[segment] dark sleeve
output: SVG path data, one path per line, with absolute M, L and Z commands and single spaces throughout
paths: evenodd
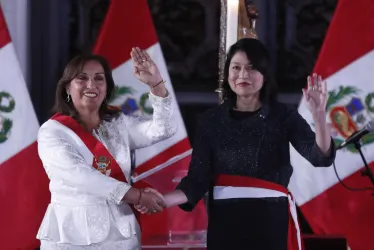
M 209 128 L 202 119 L 199 119 L 196 130 L 193 146 L 192 158 L 190 164 L 187 176 L 184 177 L 176 188 L 184 192 L 189 202 L 178 206 L 182 209 L 186 211 L 192 211 L 195 206 L 204 195 L 209 189 L 211 181 L 212 175 L 211 148 L 209 144 L 209 139 L 208 134 Z
M 334 142 L 332 138 L 331 139 L 330 155 L 325 155 L 320 149 L 316 142 L 316 138 L 315 133 L 311 130 L 310 126 L 303 117 L 299 114 L 296 109 L 287 108 L 287 114 L 286 123 L 288 136 L 291 143 L 294 148 L 307 160 L 315 167 L 326 167 L 331 166 L 335 158 L 336 154 L 336 150 Z

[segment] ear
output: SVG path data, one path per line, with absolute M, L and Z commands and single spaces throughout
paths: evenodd
M 67 84 L 65 89 L 67 94 L 70 94 L 70 84 Z

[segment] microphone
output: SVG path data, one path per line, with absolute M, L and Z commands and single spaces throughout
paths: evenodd
M 348 145 L 349 144 L 354 143 L 358 141 L 365 135 L 369 133 L 373 133 L 374 131 L 374 120 L 371 120 L 366 126 L 360 130 L 359 130 L 354 133 L 349 137 L 342 143 L 337 147 L 337 151 L 338 150 Z

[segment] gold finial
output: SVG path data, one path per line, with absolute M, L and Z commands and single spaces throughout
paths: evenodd
M 253 1 L 245 0 L 240 0 L 239 7 L 239 13 L 238 34 L 238 39 L 245 38 L 253 38 L 258 39 L 258 36 L 255 28 L 256 22 L 259 16 L 258 11 L 253 3 L 250 3 Z

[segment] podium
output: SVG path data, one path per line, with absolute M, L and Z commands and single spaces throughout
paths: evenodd
M 164 236 L 158 236 L 149 238 L 146 242 L 143 243 L 142 250 L 157 250 L 161 249 L 176 250 L 186 250 L 190 249 L 197 250 L 206 250 L 206 243 L 204 242 L 198 242 L 192 243 L 194 242 L 186 243 L 188 242 L 180 243 L 170 243 L 169 238 L 170 237 L 166 235 Z
M 343 236 L 339 235 L 304 235 L 303 238 L 304 242 L 305 250 L 346 250 L 348 249 L 346 240 Z M 206 246 L 205 242 L 197 243 L 191 243 L 169 244 L 168 241 L 169 236 L 165 235 L 166 236 L 150 237 L 147 241 L 143 243 L 142 250 L 159 250 L 163 249 L 176 250 L 189 250 L 187 249 L 196 250 L 205 250 Z

